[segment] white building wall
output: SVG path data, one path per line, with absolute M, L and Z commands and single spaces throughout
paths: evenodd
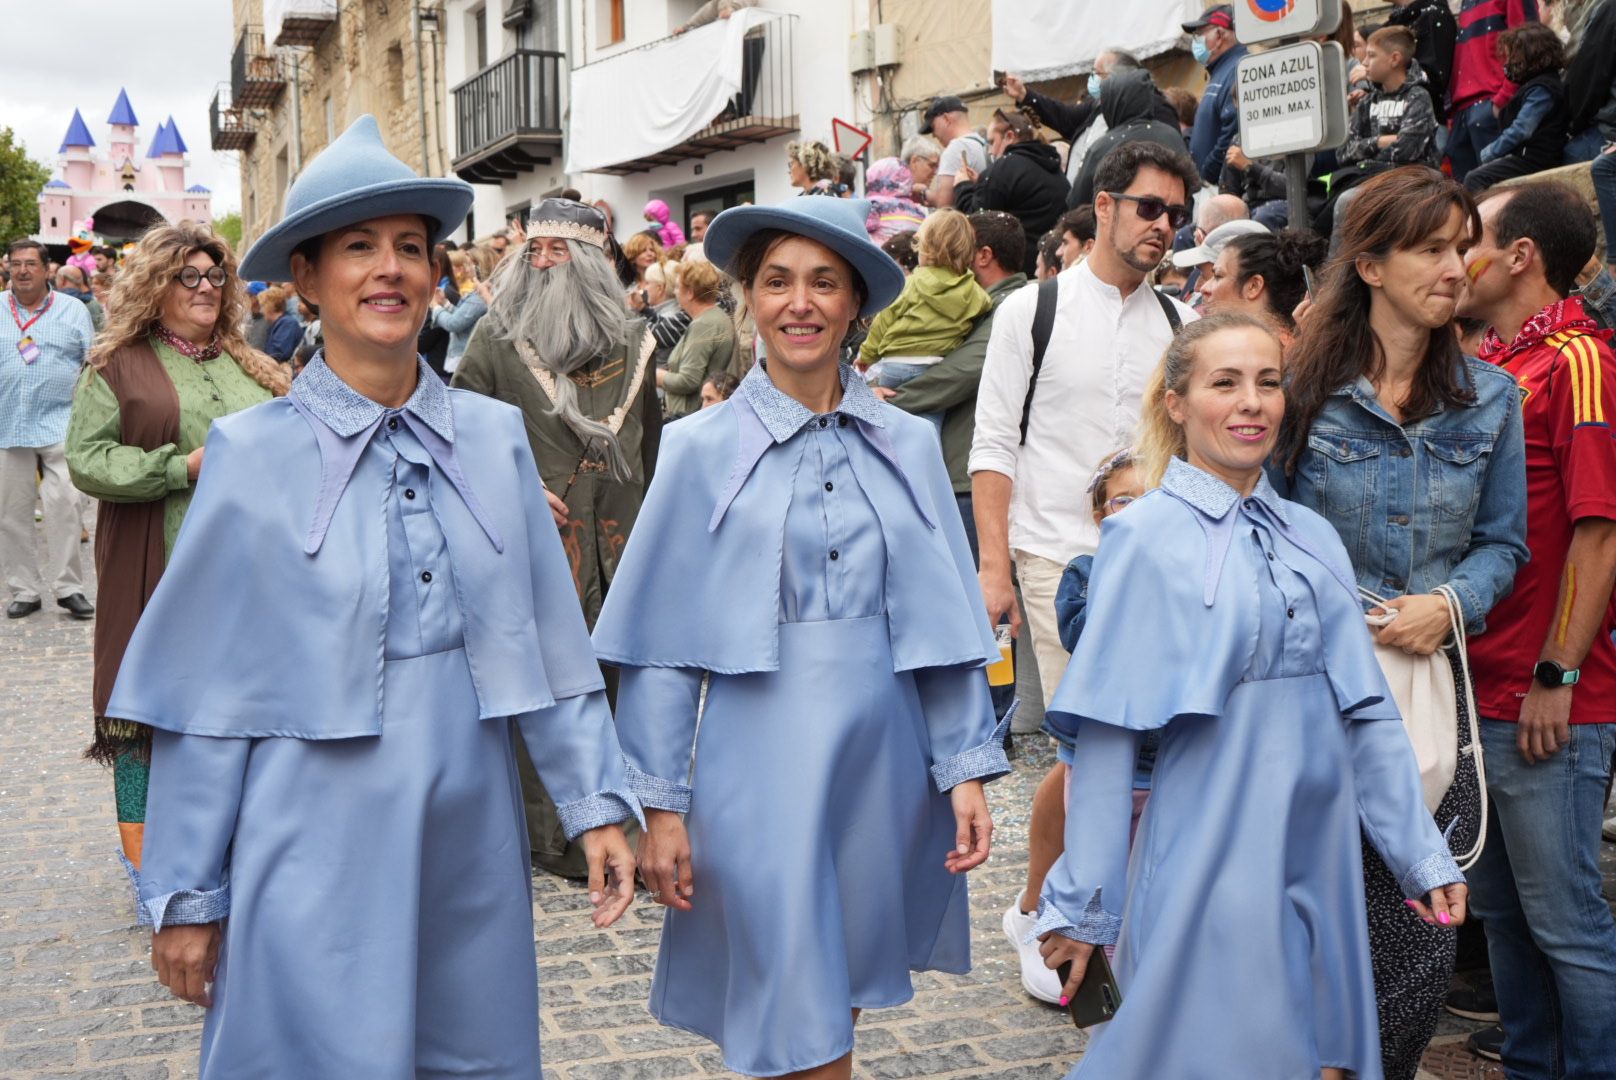
M 868 4 L 857 0 L 764 0 L 766 8 L 795 16 L 793 69 L 795 107 L 801 121 L 800 133 L 622 177 L 599 173 L 565 174 L 563 153 L 553 163 L 497 185 L 475 185 L 474 211 L 478 233 L 488 233 L 511 207 L 535 201 L 563 186 L 577 187 L 587 200 L 604 199 L 613 209 L 617 236 L 623 240 L 639 229 L 643 205 L 654 197 L 668 202 L 676 220 L 683 220 L 686 195 L 751 180 L 760 204 L 792 197 L 783 147 L 792 138 L 817 138 L 832 146 L 832 117 L 868 130 L 871 115 L 861 103 L 848 68 L 848 39 L 853 30 L 869 26 Z M 627 0 L 623 42 L 603 45 L 603 21 L 609 16 L 610 0 L 540 0 L 554 6 L 563 23 L 560 45 L 574 65 L 600 61 L 664 39 L 699 6 L 702 0 Z M 446 85 L 451 88 L 475 73 L 476 48 L 470 38 L 479 8 L 486 10 L 488 63 L 492 63 L 515 47 L 514 33 L 500 25 L 506 0 L 446 0 L 443 23 Z M 452 94 L 446 104 L 450 158 L 456 157 Z M 564 113 L 569 124 L 579 119 L 570 109 Z M 654 94 L 655 85 L 647 83 L 644 90 Z
M 641 210 L 652 197 L 666 200 L 676 221 L 683 221 L 685 195 L 750 179 L 754 182 L 757 203 L 777 202 L 796 194 L 789 182 L 784 146 L 793 138 L 818 138 L 833 148 L 831 119 L 835 117 L 867 130 L 870 113 L 855 98 L 853 79 L 848 70 L 848 39 L 854 28 L 868 25 L 867 5 L 853 0 L 765 0 L 765 8 L 795 15 L 793 68 L 795 105 L 801 121 L 800 133 L 622 177 L 587 172 L 571 178 L 587 199 L 604 198 L 614 209 L 617 236 L 624 240 L 641 227 Z M 693 10 L 696 4 L 680 5 L 679 0 L 642 0 L 634 0 L 628 6 L 625 44 L 609 49 L 585 49 L 591 59 L 604 58 L 667 35 L 666 14 L 656 10 L 669 5 Z M 594 0 L 573 0 L 579 9 L 593 10 Z M 583 27 L 575 26 L 575 40 L 587 40 Z

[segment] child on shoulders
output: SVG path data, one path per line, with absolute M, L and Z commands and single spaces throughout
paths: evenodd
M 975 234 L 966 215 L 950 208 L 934 212 L 917 231 L 919 264 L 896 301 L 876 315 L 859 353 L 859 364 L 874 385 L 896 389 L 925 371 L 962 343 L 978 319 L 992 310 L 992 301 L 974 277 L 971 266 L 976 250 Z M 941 414 L 927 416 L 940 426 Z

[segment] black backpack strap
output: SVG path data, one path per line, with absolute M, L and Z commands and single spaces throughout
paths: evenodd
M 1153 288 L 1152 290 L 1164 313 L 1170 326 L 1172 332 L 1175 336 L 1182 328 L 1182 320 L 1172 299 L 1160 291 Z
M 1033 348 L 1030 374 L 1020 424 L 1020 445 L 1025 445 L 1030 419 L 1030 414 L 1037 383 L 1044 358 L 1051 337 L 1058 294 L 1058 278 L 1052 277 L 1039 283 L 1032 329 Z

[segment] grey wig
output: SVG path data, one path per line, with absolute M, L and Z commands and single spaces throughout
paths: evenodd
M 602 449 L 614 476 L 621 481 L 630 477 L 629 466 L 613 431 L 605 424 L 584 414 L 578 405 L 576 387 L 569 376 L 584 365 L 624 345 L 630 320 L 621 283 L 602 250 L 582 241 L 565 240 L 573 258 L 545 269 L 533 268 L 524 252 L 507 259 L 490 281 L 494 296 L 487 315 L 497 339 L 526 343 L 555 377 L 556 395 L 554 410 L 588 447 Z M 628 356 L 630 370 L 637 357 Z M 625 375 L 624 388 L 632 381 Z

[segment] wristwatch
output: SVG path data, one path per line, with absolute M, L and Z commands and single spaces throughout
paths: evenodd
M 1542 660 L 1537 663 L 1533 672 L 1534 679 L 1541 686 L 1552 689 L 1576 684 L 1580 678 L 1580 668 L 1567 669 L 1553 660 Z

